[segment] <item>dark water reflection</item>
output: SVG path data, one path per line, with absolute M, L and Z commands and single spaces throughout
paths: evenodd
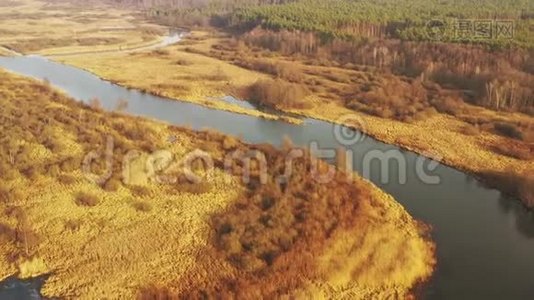
M 39 292 L 46 279 L 46 276 L 36 278 L 27 280 L 20 280 L 12 277 L 5 280 L 0 283 L 0 300 L 38 300 L 42 299 Z
M 388 182 L 382 182 L 380 165 L 372 164 L 369 179 L 396 198 L 414 217 L 431 225 L 433 229 L 432 236 L 437 245 L 438 268 L 430 282 L 424 287 L 421 297 L 431 299 L 534 299 L 534 217 L 515 200 L 504 196 L 498 191 L 481 186 L 477 180 L 466 174 L 441 164 L 432 173 L 442 178 L 439 184 L 424 184 L 416 174 L 415 166 L 419 158 L 416 154 L 379 142 L 368 137 L 354 145 L 343 146 L 334 137 L 332 124 L 306 118 L 303 125 L 296 125 L 214 110 L 188 103 L 174 101 L 126 89 L 102 80 L 84 71 L 36 57 L 16 57 L 12 58 L 0 58 L 0 66 L 15 72 L 40 79 L 46 79 L 53 85 L 62 89 L 75 98 L 85 101 L 95 97 L 100 98 L 107 109 L 114 109 L 119 99 L 128 99 L 128 113 L 160 120 L 179 125 L 189 125 L 195 129 L 214 128 L 224 133 L 242 137 L 247 142 L 280 145 L 286 135 L 297 145 L 309 145 L 313 140 L 322 148 L 336 149 L 343 147 L 354 152 L 354 168 L 361 173 L 365 155 L 373 150 L 396 151 L 406 160 L 406 183 L 399 183 L 398 165 L 391 165 L 387 175 Z

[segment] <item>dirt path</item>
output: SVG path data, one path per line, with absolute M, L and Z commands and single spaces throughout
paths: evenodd
M 129 47 L 121 45 L 114 49 L 108 49 L 88 51 L 83 51 L 69 52 L 49 54 L 43 54 L 40 56 L 49 57 L 74 56 L 83 55 L 99 54 L 120 53 L 127 53 L 137 51 L 149 50 L 153 50 L 165 47 L 176 43 L 180 41 L 186 33 L 177 33 L 173 34 L 169 34 L 165 36 L 161 37 L 157 40 L 149 44 L 137 45 Z M 7 47 L 0 45 L 0 53 L 4 52 L 9 55 L 16 56 L 22 56 L 26 55 L 26 54 L 15 51 Z
M 125 47 L 121 46 L 117 49 L 109 49 L 94 51 L 88 51 L 70 52 L 54 54 L 42 55 L 48 57 L 73 56 L 84 55 L 98 54 L 121 53 L 119 52 L 127 53 L 137 51 L 149 50 L 153 50 L 165 47 L 176 43 L 180 41 L 186 33 L 178 33 L 174 34 L 170 34 L 152 43 L 143 45 L 139 45 L 131 47 Z

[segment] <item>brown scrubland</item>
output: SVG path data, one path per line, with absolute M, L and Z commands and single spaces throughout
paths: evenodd
M 502 98 L 498 108 L 485 98 L 486 88 L 468 90 L 467 82 L 479 82 L 471 87 L 485 86 L 483 78 L 507 69 L 523 76 L 532 76 L 519 69 L 521 64 L 511 67 L 502 56 L 472 47 L 471 53 L 460 47 L 461 58 L 447 59 L 450 54 L 428 60 L 424 68 L 425 57 L 404 59 L 402 63 L 382 65 L 379 53 L 374 64 L 372 56 L 367 64 L 357 61 L 340 61 L 326 50 L 311 54 L 287 51 L 283 46 L 276 52 L 262 46 L 262 36 L 280 35 L 259 29 L 254 35 L 232 36 L 218 32 L 207 33 L 193 32 L 180 44 L 167 48 L 168 56 L 157 56 L 140 53 L 129 66 L 123 66 L 120 54 L 113 55 L 91 56 L 88 64 L 87 57 L 59 58 L 63 62 L 83 68 L 117 83 L 177 99 L 197 99 L 196 101 L 216 108 L 222 104 L 199 100 L 205 97 L 226 93 L 289 112 L 334 122 L 346 115 L 356 115 L 362 124 L 346 124 L 360 126 L 368 134 L 380 140 L 397 145 L 422 154 L 442 157 L 443 162 L 474 174 L 490 183 L 525 200 L 517 191 L 523 189 L 523 181 L 514 181 L 518 185 L 513 189 L 504 188 L 505 181 L 495 180 L 494 174 L 528 179 L 528 170 L 534 168 L 533 134 L 534 126 L 530 112 L 531 104 L 523 96 L 531 88 L 526 80 L 517 80 L 521 86 L 511 90 L 498 88 Z M 437 82 L 434 78 L 442 76 L 438 64 L 446 65 L 466 79 L 457 83 Z M 204 67 L 205 63 L 214 64 L 232 80 L 227 82 L 202 79 L 212 76 L 215 70 Z M 186 76 L 166 77 L 166 84 L 159 83 L 160 78 L 145 75 L 162 72 L 192 75 Z M 429 51 L 413 43 L 413 49 L 405 45 L 407 53 Z M 457 45 L 444 46 L 442 51 L 454 52 Z M 397 60 L 409 55 L 391 54 Z M 425 72 L 413 73 L 416 67 Z M 480 60 L 479 67 L 470 64 Z M 481 60 L 479 56 L 486 56 L 486 60 Z M 286 43 L 291 46 L 299 42 Z M 485 61 L 496 62 L 489 65 Z M 465 70 L 465 77 L 460 71 Z
M 533 166 L 532 85 L 532 56 L 528 49 L 513 49 L 491 50 L 479 45 L 400 41 L 392 39 L 374 39 L 364 42 L 331 39 L 325 42 L 310 32 L 252 28 L 238 34 L 206 33 L 194 32 L 179 45 L 153 51 L 134 53 L 89 54 L 55 58 L 61 61 L 85 69 L 116 83 L 171 98 L 186 100 L 211 107 L 276 119 L 271 115 L 229 104 L 209 97 L 232 95 L 284 110 L 334 122 L 344 115 L 355 114 L 366 124 L 362 130 L 380 140 L 398 145 L 420 153 L 443 157 L 443 162 L 470 172 L 507 191 L 524 190 L 519 185 L 512 189 L 504 188 L 505 181 L 495 179 L 494 174 L 523 178 L 529 182 L 527 173 Z M 16 12 L 29 8 L 27 19 L 43 9 L 30 0 Z M 121 7 L 107 22 L 112 23 L 133 12 Z M 19 41 L 21 33 L 13 29 L 10 40 Z M 6 23 L 4 27 L 7 31 L 14 26 Z
M 480 46 L 439 43 L 426 43 L 404 42 L 393 40 L 378 40 L 367 43 L 352 42 L 336 39 L 325 43 L 311 33 L 283 31 L 277 32 L 260 29 L 256 29 L 237 37 L 237 47 L 256 47 L 289 56 L 301 55 L 307 58 L 307 63 L 315 65 L 333 66 L 337 65 L 350 68 L 365 66 L 375 68 L 379 71 L 413 78 L 420 77 L 439 84 L 443 87 L 470 91 L 463 99 L 475 104 L 499 110 L 520 111 L 532 115 L 534 111 L 534 87 L 528 83 L 533 80 L 534 74 L 532 67 L 533 58 L 527 50 L 515 49 L 499 52 L 492 52 Z
M 198 132 L 120 114 L 125 102 L 114 112 L 104 112 L 97 98 L 87 105 L 74 102 L 45 84 L 0 71 L 0 129 L 11 134 L 0 139 L 0 279 L 15 275 L 24 278 L 50 273 L 42 293 L 49 297 L 90 299 L 105 298 L 171 299 L 190 298 L 280 298 L 382 298 L 403 299 L 412 297 L 412 288 L 428 279 L 434 267 L 434 247 L 428 236 L 430 228 L 412 219 L 394 199 L 359 177 L 351 177 L 339 170 L 329 184 L 317 184 L 309 174 L 314 159 L 307 152 L 294 162 L 294 176 L 281 180 L 284 159 L 291 148 L 289 143 L 279 150 L 267 145 L 250 145 L 213 131 Z M 211 28 L 194 31 L 178 45 L 131 53 L 120 51 L 121 47 L 141 47 L 159 41 L 163 27 L 150 24 L 136 12 L 124 8 L 132 4 L 150 7 L 154 1 L 125 1 L 103 13 L 83 4 L 92 13 L 84 15 L 72 1 L 52 0 L 46 8 L 41 1 L 22 0 L 8 10 L 0 4 L 0 14 L 13 16 L 2 20 L 0 44 L 21 52 L 51 55 L 76 52 L 80 55 L 54 57 L 59 61 L 86 69 L 107 80 L 151 93 L 221 109 L 273 118 L 269 115 L 206 98 L 231 95 L 277 109 L 334 122 L 350 113 L 361 119 L 362 130 L 376 138 L 425 155 L 442 157 L 442 162 L 473 173 L 534 207 L 532 191 L 534 162 L 533 87 L 533 55 L 525 49 L 491 51 L 481 46 L 368 39 L 364 42 L 330 39 L 325 42 L 310 32 L 248 28 L 237 33 Z M 215 172 L 198 183 L 188 181 L 181 170 L 170 169 L 158 174 L 178 178 L 176 184 L 153 183 L 142 162 L 163 150 L 173 152 L 173 162 L 196 148 L 214 156 Z M 110 137 L 114 140 L 112 176 L 96 183 L 86 177 L 81 169 L 86 154 L 95 150 L 103 152 Z M 244 162 L 234 161 L 230 173 L 225 172 L 223 157 L 234 150 L 263 152 L 268 160 L 266 184 L 262 184 L 258 164 L 253 164 L 251 182 L 242 182 Z M 90 162 L 89 169 L 93 174 L 105 174 L 109 166 L 101 159 Z M 141 154 L 126 173 L 121 163 L 132 149 Z M 192 16 L 190 25 L 208 25 L 202 18 L 196 20 Z M 0 48 L 0 55 L 12 55 L 8 49 Z M 346 31 L 375 29 L 363 26 Z M 205 176 L 201 166 L 194 169 Z M 177 24 L 168 16 L 167 24 Z M 224 2 L 230 11 L 233 3 Z
M 247 145 L 237 139 L 211 131 L 198 132 L 102 110 L 97 106 L 78 103 L 43 83 L 0 71 L 0 125 L 2 132 L 0 152 L 0 279 L 15 275 L 23 278 L 50 274 L 41 292 L 48 297 L 91 299 L 98 298 L 137 298 L 202 296 L 220 294 L 242 297 L 316 296 L 333 297 L 342 292 L 356 297 L 385 296 L 408 297 L 413 286 L 424 281 L 431 275 L 434 264 L 434 246 L 428 239 L 428 228 L 410 217 L 398 203 L 367 181 L 338 171 L 334 180 L 324 186 L 315 182 L 309 172 L 314 160 L 307 154 L 295 161 L 293 175 L 282 180 L 283 166 L 290 144 L 283 149 L 276 149 L 268 145 Z M 178 178 L 177 183 L 153 182 L 147 172 L 145 159 L 170 152 L 177 162 L 194 148 L 206 151 L 213 157 L 215 168 L 209 175 L 199 163 L 192 168 L 204 179 L 200 182 L 188 181 L 181 168 L 156 168 L 158 176 Z M 265 184 L 261 184 L 260 164 L 252 163 L 251 181 L 241 181 L 245 166 L 243 161 L 235 160 L 226 173 L 224 157 L 235 150 L 263 152 L 268 160 Z M 110 136 L 113 141 L 111 165 L 103 159 L 85 160 L 90 152 L 106 153 Z M 88 169 L 98 178 L 111 168 L 111 176 L 95 181 L 85 173 Z M 127 170 L 122 163 L 134 149 L 139 156 L 129 162 Z M 326 170 L 326 163 L 318 162 L 319 170 Z M 177 137 L 175 142 L 169 142 L 169 136 Z
M 532 204 L 523 191 L 532 182 L 528 173 L 534 166 L 534 153 L 533 88 L 531 84 L 534 76 L 528 67 L 530 56 L 520 49 L 503 52 L 492 52 L 480 46 L 405 42 L 390 40 L 359 44 L 335 39 L 325 44 L 310 33 L 255 29 L 248 33 L 230 37 L 222 35 L 211 47 L 196 52 L 223 60 L 247 69 L 271 75 L 272 81 L 259 81 L 241 92 L 241 97 L 280 109 L 336 122 L 343 115 L 358 114 L 366 125 L 362 130 L 382 140 L 395 143 L 418 152 L 438 154 L 445 162 L 474 173 L 493 185 L 522 199 L 528 207 Z M 270 90 L 282 90 L 274 86 L 281 83 L 295 91 L 303 91 L 294 96 L 290 94 L 278 95 Z M 497 179 L 502 177 L 523 178 L 511 181 Z M 487 161 L 494 162 L 488 166 Z
M 303 108 L 306 104 L 300 99 L 303 99 L 310 94 L 309 90 L 305 87 L 295 84 L 286 82 L 279 79 L 271 80 L 259 81 L 250 86 L 248 91 L 249 99 L 266 106 L 279 109 L 290 108 Z

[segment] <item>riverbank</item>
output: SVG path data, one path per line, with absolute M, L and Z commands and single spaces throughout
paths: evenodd
M 353 117 L 356 122 L 341 122 L 345 125 L 353 127 L 384 143 L 395 145 L 407 150 L 435 160 L 457 169 L 471 174 L 490 185 L 514 197 L 519 197 L 527 207 L 531 208 L 534 204 L 531 194 L 527 192 L 523 195 L 518 193 L 516 188 L 504 182 L 503 178 L 514 178 L 523 174 L 524 178 L 529 178 L 534 167 L 534 160 L 519 159 L 496 153 L 492 149 L 494 145 L 516 143 L 512 140 L 493 134 L 481 132 L 474 135 L 464 133 L 466 124 L 450 116 L 441 114 L 423 121 L 417 121 L 414 125 L 375 117 L 360 113 L 337 106 L 324 105 L 312 110 L 288 110 L 293 113 L 312 118 L 334 123 L 338 123 L 348 115 Z M 519 116 L 519 120 L 526 117 Z M 446 127 L 447 130 L 438 130 Z
M 344 122 L 349 115 L 355 123 L 346 125 L 352 126 L 381 141 L 399 146 L 422 155 L 435 158 L 450 166 L 470 173 L 487 181 L 491 180 L 492 185 L 521 198 L 527 206 L 534 205 L 531 194 L 522 192 L 524 188 L 520 186 L 508 186 L 505 179 L 510 177 L 529 178 L 528 172 L 534 169 L 534 161 L 531 154 L 529 158 L 515 157 L 520 153 L 533 153 L 531 144 L 481 129 L 465 121 L 466 117 L 434 112 L 425 117 L 408 122 L 382 118 L 349 109 L 340 103 L 339 96 L 348 85 L 338 78 L 352 76 L 362 77 L 362 73 L 338 68 L 330 68 L 308 65 L 301 61 L 284 57 L 269 57 L 264 63 L 279 63 L 291 66 L 292 72 L 305 78 L 300 81 L 321 82 L 321 90 L 327 92 L 313 93 L 305 99 L 306 107 L 298 109 L 280 107 L 283 111 L 335 123 Z M 140 88 L 146 91 L 175 99 L 184 99 L 202 104 L 206 97 L 228 94 L 246 95 L 245 89 L 256 82 L 272 76 L 270 75 L 236 66 L 252 59 L 253 53 L 240 54 L 219 46 L 231 43 L 224 35 L 196 32 L 182 44 L 167 48 L 159 55 L 147 53 L 137 53 L 127 67 L 120 63 L 125 59 L 119 55 L 70 58 L 58 58 L 62 62 L 91 71 L 96 75 L 129 87 Z M 498 120 L 490 122 L 506 122 L 524 124 L 533 124 L 532 118 L 521 113 L 496 112 L 480 107 L 465 104 L 462 109 L 469 115 L 474 114 L 482 120 Z M 216 74 L 229 80 L 216 83 L 205 79 Z M 218 103 L 206 104 L 216 108 L 220 107 Z
M 244 272 L 211 252 L 215 230 L 213 216 L 231 216 L 231 207 L 251 185 L 245 186 L 235 177 L 217 168 L 203 186 L 151 184 L 146 174 L 133 163 L 127 177 L 119 164 L 131 150 L 141 151 L 141 158 L 167 150 L 179 159 L 193 149 L 205 149 L 218 160 L 229 151 L 254 149 L 255 145 L 248 145 L 214 132 L 197 132 L 143 119 L 92 109 L 67 98 L 44 84 L 0 71 L 0 88 L 4 117 L 8 122 L 2 130 L 10 132 L 3 144 L 11 146 L 0 153 L 2 179 L 0 210 L 2 217 L 0 236 L 0 280 L 15 275 L 25 279 L 43 274 L 51 274 L 41 292 L 47 297 L 104 298 L 133 298 L 149 286 L 163 286 L 179 290 L 190 288 L 187 283 L 200 278 L 209 280 L 225 274 L 215 272 L 212 264 L 198 264 L 203 259 L 225 265 L 232 272 Z M 330 216 L 356 226 L 336 228 L 331 236 L 312 247 L 311 241 L 297 234 L 294 242 L 304 248 L 290 248 L 302 263 L 316 265 L 317 275 L 312 278 L 302 277 L 295 288 L 309 293 L 333 296 L 347 288 L 357 295 L 375 295 L 390 291 L 407 297 L 412 286 L 430 276 L 434 266 L 434 246 L 427 238 L 426 228 L 416 221 L 393 199 L 367 181 L 357 180 L 338 185 L 339 202 L 354 206 L 354 214 L 334 214 Z M 88 180 L 79 165 L 90 151 L 106 151 L 106 136 L 113 136 L 114 152 L 112 177 L 98 185 Z M 96 174 L 104 174 L 105 164 L 97 160 L 90 168 Z M 313 196 L 325 200 L 334 196 L 322 187 Z M 350 249 L 337 245 L 349 235 L 356 248 Z M 338 269 L 338 259 L 344 255 L 351 258 L 345 269 Z M 299 249 L 308 249 L 313 256 L 298 257 Z M 370 270 L 364 274 L 353 275 L 355 269 Z M 283 154 L 273 148 L 270 153 L 276 157 Z M 342 196 L 351 190 L 359 197 Z M 262 190 L 251 194 L 262 197 Z M 11 115 L 21 115 L 19 119 L 11 119 Z M 310 176 L 296 176 L 310 181 Z M 299 192 L 299 185 L 294 185 L 295 192 Z M 255 222 L 252 218 L 240 222 Z M 204 257 L 205 252 L 215 256 Z M 269 238 L 260 234 L 256 238 Z M 288 262 L 280 261 L 280 267 Z M 309 221 L 316 222 L 314 215 Z
M 302 123 L 299 119 L 287 116 L 281 116 L 243 107 L 223 101 L 222 97 L 238 93 L 258 80 L 267 79 L 265 75 L 243 69 L 222 61 L 197 54 L 181 43 L 163 49 L 125 54 L 120 52 L 103 54 L 99 53 L 75 56 L 59 56 L 51 58 L 59 62 L 72 65 L 92 73 L 106 80 L 125 87 L 134 89 L 171 99 L 190 102 L 214 109 L 223 110 L 273 120 L 281 120 L 295 124 Z M 188 40 L 204 39 L 205 32 L 192 32 L 187 35 Z M 95 64 L 87 64 L 86 61 L 95 61 Z M 128 64 L 123 64 L 123 59 L 128 59 Z
M 0 7 L 0 15 L 4 14 L 17 21 L 7 18 L 0 22 L 6 33 L 0 37 L 0 55 L 7 56 L 28 54 L 46 56 L 58 61 L 85 61 L 89 59 L 106 58 L 114 64 L 103 69 L 120 71 L 107 77 L 102 69 L 94 69 L 87 66 L 79 67 L 97 74 L 110 81 L 131 88 L 138 89 L 168 98 L 179 99 L 212 108 L 250 115 L 271 120 L 280 120 L 297 124 L 302 121 L 288 116 L 280 116 L 252 109 L 248 109 L 212 98 L 226 96 L 236 92 L 233 88 L 243 88 L 262 77 L 250 72 L 246 73 L 226 65 L 217 67 L 217 61 L 190 53 L 184 52 L 176 57 L 170 56 L 166 58 L 175 60 L 171 63 L 188 69 L 173 69 L 172 65 L 160 70 L 165 65 L 156 58 L 165 56 L 167 50 L 157 50 L 166 45 L 166 40 L 173 36 L 166 27 L 150 23 L 140 17 L 137 11 L 107 7 L 106 12 L 102 14 L 102 6 L 96 7 L 89 4 L 72 3 L 52 4 L 34 0 L 24 0 L 8 6 Z M 124 65 L 122 59 L 128 57 L 130 63 L 136 62 L 139 56 L 150 56 L 154 56 L 154 61 L 146 61 L 138 65 Z M 181 74 L 185 78 L 176 83 L 168 84 L 170 76 L 176 79 L 174 73 Z M 118 77 L 123 71 L 128 78 L 135 79 L 131 82 Z M 194 78 L 204 72 L 203 78 Z M 37 16 L 40 20 L 38 24 L 34 21 Z M 54 29 L 53 35 L 47 31 Z M 204 71 L 195 72 L 199 68 Z M 223 74 L 222 69 L 229 73 Z

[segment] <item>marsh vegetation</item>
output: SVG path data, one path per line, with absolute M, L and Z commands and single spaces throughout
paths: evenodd
M 285 182 L 277 182 L 287 153 L 268 145 L 249 145 L 214 131 L 192 131 L 103 110 L 95 99 L 88 104 L 77 103 L 51 88 L 47 82 L 42 83 L 1 72 L 0 94 L 2 101 L 1 126 L 13 134 L 2 137 L 1 164 L 10 174 L 4 175 L 0 192 L 0 212 L 4 218 L 0 226 L 1 254 L 10 260 L 0 260 L 2 276 L 12 275 L 18 268 L 27 277 L 55 271 L 42 293 L 53 297 L 61 296 L 84 287 L 83 297 L 135 296 L 148 297 L 160 288 L 145 288 L 153 284 L 173 287 L 168 294 L 195 295 L 214 292 L 221 288 L 231 295 L 275 295 L 306 289 L 305 281 L 329 282 L 331 264 L 316 266 L 315 255 L 324 255 L 357 222 L 359 231 L 379 237 L 394 231 L 396 237 L 385 247 L 375 243 L 365 244 L 361 249 L 376 249 L 403 256 L 402 245 L 408 242 L 416 251 L 412 258 L 419 263 L 376 268 L 379 275 L 372 281 L 378 286 L 394 280 L 398 294 L 408 295 L 412 284 L 429 277 L 434 263 L 432 243 L 423 238 L 427 231 L 389 197 L 370 184 L 358 179 L 347 180 L 342 173 L 328 186 L 316 185 L 308 174 L 312 159 L 309 154 L 295 162 L 295 174 Z M 182 155 L 195 148 L 204 150 L 213 157 L 215 168 L 213 175 L 200 182 L 188 181 L 181 169 L 170 169 L 164 174 L 179 179 L 171 184 L 159 184 L 148 179 L 143 168 L 135 172 L 137 160 L 132 161 L 129 180 L 125 180 L 122 163 L 127 154 L 136 151 L 143 158 L 163 149 Z M 227 173 L 223 157 L 236 150 L 245 151 L 263 151 L 269 160 L 267 184 L 260 184 L 258 165 L 252 164 L 252 182 L 242 182 L 245 161 L 235 160 Z M 99 159 L 87 161 L 87 153 L 106 153 L 110 136 L 113 140 L 112 160 Z M 280 279 L 303 273 L 303 269 L 314 272 L 283 285 L 275 284 Z M 379 229 L 370 221 L 375 214 L 384 216 L 384 223 Z M 87 171 L 100 178 L 111 168 L 111 176 L 95 182 L 87 176 Z M 202 174 L 203 164 L 193 164 L 193 170 Z M 226 266 L 218 271 L 212 268 L 213 261 Z M 153 273 L 145 272 L 154 263 L 158 266 Z M 169 143 L 169 136 L 177 136 L 179 142 Z M 406 269 L 402 276 L 398 276 L 397 267 Z M 352 267 L 359 268 L 361 263 L 355 261 Z M 244 274 L 235 276 L 223 270 Z M 338 191 L 333 194 L 326 191 L 334 188 Z M 374 289 L 362 291 L 366 293 L 378 292 Z M 96 257 L 90 263 L 86 257 Z M 303 251 L 311 255 L 301 257 Z
M 304 293 L 311 287 L 332 298 L 332 290 L 343 288 L 351 295 L 383 296 L 386 284 L 398 297 L 409 297 L 411 287 L 430 276 L 435 262 L 433 244 L 427 240 L 427 228 L 413 220 L 395 201 L 358 177 L 348 181 L 342 171 L 327 185 L 316 185 L 308 174 L 313 160 L 309 153 L 295 162 L 293 177 L 278 181 L 289 146 L 279 150 L 267 145 L 250 145 L 211 130 L 198 132 L 122 115 L 127 101 L 119 101 L 116 112 L 104 112 L 99 99 L 83 104 L 72 101 L 48 85 L 0 72 L 0 129 L 11 134 L 0 139 L 0 213 L 5 217 L 0 224 L 0 250 L 8 260 L 0 260 L 0 278 L 21 270 L 29 276 L 58 269 L 44 293 L 51 296 L 79 295 L 84 288 L 86 298 L 137 297 L 141 299 L 227 297 L 255 298 Z M 533 72 L 531 14 L 517 9 L 527 2 L 503 3 L 487 0 L 489 9 L 476 7 L 467 1 L 458 7 L 442 1 L 432 16 L 427 11 L 438 2 L 417 2 L 421 10 L 412 11 L 410 1 L 335 1 L 332 5 L 313 0 L 281 1 L 121 1 L 122 7 L 142 7 L 151 19 L 162 24 L 200 26 L 209 33 L 194 31 L 181 45 L 135 53 L 89 54 L 58 59 L 89 70 L 120 84 L 160 95 L 244 113 L 250 113 L 205 98 L 231 94 L 266 106 L 333 121 L 344 115 L 355 114 L 366 123 L 366 133 L 418 152 L 437 152 L 449 163 L 479 175 L 533 207 L 531 169 L 534 163 Z M 145 157 L 161 149 L 183 154 L 196 147 L 215 157 L 215 176 L 206 182 L 189 182 L 183 172 L 172 170 L 177 184 L 161 185 L 148 180 L 146 174 L 135 174 L 134 183 L 125 181 L 121 162 L 133 150 Z M 1 42 L 22 52 L 56 53 L 93 47 L 116 48 L 126 43 L 149 43 L 162 33 L 157 25 L 123 31 L 89 29 L 79 37 L 59 35 Z M 427 38 L 426 18 L 518 18 L 516 40 L 444 40 L 435 44 Z M 255 164 L 250 183 L 240 182 L 245 167 L 242 161 L 233 162 L 230 174 L 224 172 L 224 156 L 234 150 L 261 150 L 270 162 L 265 185 Z M 12 16 L 30 30 L 39 24 L 34 20 L 61 17 L 56 10 L 75 12 L 68 2 L 57 1 L 43 13 L 40 8 Z M 96 176 L 111 171 L 111 176 L 94 184 L 80 172 L 86 153 L 105 150 L 110 136 L 114 142 L 112 168 L 103 160 L 92 161 L 87 168 Z M 87 16 L 70 16 L 69 23 L 91 27 L 107 19 L 112 26 L 125 26 L 121 9 L 105 14 L 94 12 Z M 15 37 L 22 33 L 5 21 L 5 36 Z M 179 143 L 169 143 L 170 136 L 180 136 Z

